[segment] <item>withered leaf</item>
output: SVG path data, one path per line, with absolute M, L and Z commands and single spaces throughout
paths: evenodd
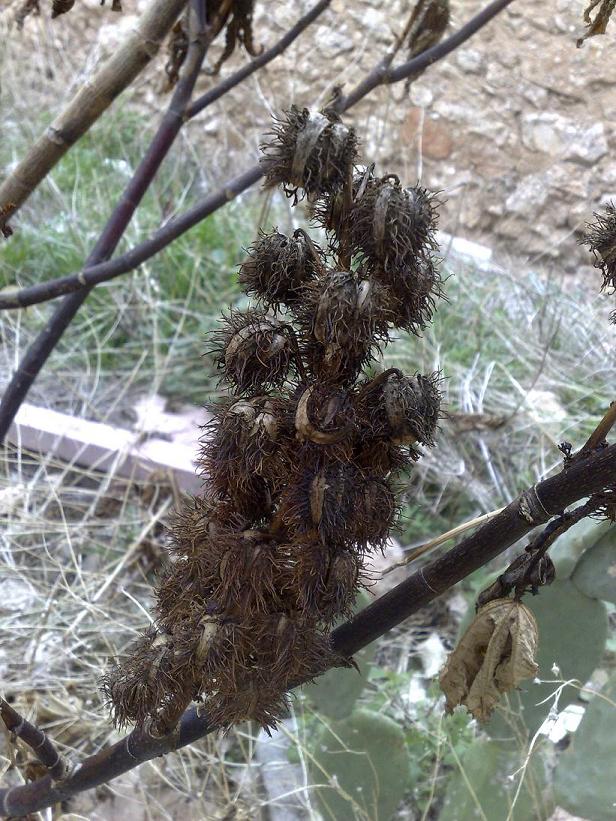
M 616 0 L 590 0 L 590 1 L 584 12 L 584 21 L 587 26 L 587 30 L 585 34 L 577 40 L 577 48 L 581 47 L 585 40 L 593 36 L 605 34 L 608 23 L 616 7 Z M 601 4 L 593 20 L 591 17 L 591 12 Z
M 479 610 L 475 618 L 448 659 L 440 675 L 440 686 L 446 696 L 446 709 L 449 713 L 458 705 L 465 705 L 475 718 L 482 722 L 488 720 L 501 695 L 517 687 L 522 680 L 535 676 L 538 669 L 535 659 L 538 640 L 537 624 L 531 611 L 521 602 L 506 597 L 492 601 Z

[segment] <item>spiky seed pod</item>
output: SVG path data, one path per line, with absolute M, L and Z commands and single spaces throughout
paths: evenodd
M 169 528 L 168 550 L 172 556 L 192 560 L 210 552 L 220 534 L 246 529 L 248 522 L 227 503 L 214 501 L 211 496 L 190 497 L 183 502 L 179 510 L 175 512 L 170 521 Z
M 315 620 L 329 626 L 336 618 L 349 613 L 357 591 L 361 565 L 360 559 L 351 550 L 341 550 L 333 553 L 325 546 L 317 542 L 310 544 L 296 544 L 293 588 L 297 591 L 297 608 L 302 617 Z
M 601 269 L 604 278 L 602 290 L 611 290 L 616 292 L 616 207 L 612 202 L 606 206 L 605 213 L 594 213 L 595 222 L 588 225 L 583 242 L 595 256 L 595 267 Z M 611 321 L 616 323 L 616 312 L 611 316 Z
M 293 351 L 292 331 L 289 326 L 257 309 L 244 312 L 233 312 L 223 319 L 224 326 L 218 335 L 217 341 L 219 346 L 213 353 L 218 353 L 218 367 L 223 371 L 223 378 L 233 385 L 236 391 L 241 394 L 249 394 L 280 386 L 286 379 Z
M 180 712 L 190 700 L 191 696 L 184 684 L 174 674 L 174 657 L 172 640 L 170 636 L 160 633 L 154 628 L 150 628 L 133 646 L 127 660 L 111 669 L 102 681 L 102 691 L 112 705 L 115 725 L 122 728 L 131 722 L 141 724 L 155 715 L 161 716 L 163 724 L 175 713 L 178 703 Z
M 214 419 L 205 426 L 198 463 L 204 480 L 211 492 L 217 497 L 230 500 L 235 510 L 239 512 L 249 521 L 254 522 L 264 517 L 271 508 L 280 478 L 284 473 L 285 450 L 282 446 L 285 435 L 292 436 L 291 429 L 287 434 L 283 429 L 285 409 L 283 400 L 263 396 L 225 403 L 214 407 Z
M 442 296 L 441 280 L 434 258 L 430 256 L 418 257 L 415 265 L 396 277 L 395 281 L 388 288 L 388 296 L 386 301 L 389 319 L 393 326 L 416 334 L 423 330 L 432 319 L 436 306 L 436 300 Z
M 248 257 L 240 268 L 239 281 L 246 293 L 262 299 L 266 304 L 277 306 L 281 304 L 292 306 L 296 304 L 301 295 L 303 285 L 317 273 L 317 261 L 314 255 L 321 253 L 315 245 L 313 251 L 310 247 L 303 231 L 296 231 L 291 238 L 275 230 L 268 234 L 262 234 L 259 238 L 248 250 Z
M 350 174 L 356 154 L 357 143 L 354 131 L 341 123 L 333 113 L 315 113 L 293 106 L 277 122 L 272 133 L 272 139 L 261 147 L 264 154 L 262 161 L 266 170 L 266 182 L 272 186 L 283 184 L 288 193 L 297 194 L 298 187 L 303 189 L 311 199 L 341 187 Z
M 285 523 L 299 538 L 318 539 L 324 544 L 334 549 L 337 545 L 344 545 L 351 537 L 358 484 L 357 472 L 351 464 L 337 461 L 322 464 L 318 459 L 316 463 L 300 466 L 294 475 L 290 477 L 288 488 L 281 496 L 280 507 Z
M 302 326 L 302 352 L 314 376 L 342 381 L 352 381 L 363 366 L 371 359 L 386 336 L 388 313 L 386 295 L 375 280 L 361 280 L 351 271 L 329 271 L 327 275 L 311 282 L 306 288 L 301 312 L 298 312 L 298 320 Z
M 294 422 L 297 439 L 319 445 L 335 445 L 343 443 L 348 443 L 354 431 L 353 410 L 347 391 L 336 389 L 326 383 L 312 385 L 303 391 L 297 403 L 294 416 Z
M 356 503 L 353 538 L 358 548 L 365 550 L 383 550 L 399 512 L 395 494 L 392 489 L 391 483 L 382 478 L 369 477 L 363 479 L 359 485 Z
M 398 371 L 394 370 L 385 374 L 383 379 L 376 378 L 372 390 L 369 385 L 362 398 L 363 404 L 360 414 L 368 423 L 373 438 L 387 440 L 393 444 L 412 445 L 418 442 L 427 445 L 432 445 L 439 418 L 441 397 L 439 389 L 440 376 L 437 372 L 427 376 L 418 374 L 413 377 L 405 377 Z
M 434 205 L 434 197 L 423 187 L 403 188 L 396 176 L 390 175 L 380 179 L 374 178 L 368 181 L 353 203 L 349 216 L 349 231 L 352 245 L 368 259 L 376 275 L 383 277 L 384 281 L 392 283 L 397 276 L 414 267 L 417 257 L 427 253 L 435 247 L 434 235 L 438 218 Z

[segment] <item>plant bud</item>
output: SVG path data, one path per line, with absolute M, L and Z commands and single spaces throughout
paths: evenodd
M 239 281 L 246 293 L 261 298 L 267 304 L 275 305 L 282 304 L 289 306 L 294 305 L 300 297 L 303 285 L 316 274 L 316 261 L 305 237 L 301 231 L 296 231 L 292 238 L 275 231 L 269 234 L 262 234 L 256 243 L 248 249 L 248 257 L 240 268 Z
M 356 138 L 353 129 L 346 127 L 331 113 L 310 113 L 308 109 L 301 110 L 293 105 L 278 122 L 272 133 L 272 140 L 261 147 L 265 155 L 262 161 L 266 170 L 266 180 L 269 185 L 285 184 L 287 194 L 297 194 L 297 188 L 303 188 L 309 197 L 313 198 L 341 187 L 351 170 L 356 154 Z
M 253 393 L 272 387 L 280 386 L 286 379 L 292 353 L 292 341 L 289 326 L 259 311 L 235 312 L 224 319 L 225 327 L 219 335 L 219 340 L 222 344 L 222 352 L 219 356 L 218 363 L 223 372 L 224 378 L 234 385 L 238 393 Z

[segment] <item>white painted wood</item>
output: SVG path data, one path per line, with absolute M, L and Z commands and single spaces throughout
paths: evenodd
M 154 474 L 172 474 L 180 489 L 192 493 L 198 492 L 202 483 L 195 473 L 194 459 L 197 451 L 198 427 L 194 423 L 194 444 L 166 439 L 171 435 L 164 432 L 165 438 L 157 437 L 156 432 L 130 431 L 114 427 L 110 425 L 77 418 L 66 414 L 24 403 L 21 407 L 9 432 L 8 439 L 14 445 L 30 450 L 51 455 L 65 462 L 141 481 L 146 480 Z M 195 415 L 201 412 L 195 408 Z

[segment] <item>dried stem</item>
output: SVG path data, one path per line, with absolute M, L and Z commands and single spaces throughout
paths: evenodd
M 5 699 L 0 698 L 0 716 L 10 733 L 17 738 L 21 739 L 32 751 L 40 763 L 47 769 L 52 780 L 58 780 L 64 778 L 69 771 L 68 765 L 56 749 L 45 733 L 20 715 L 16 710 L 11 707 Z
M 252 186 L 265 175 L 266 169 L 263 164 L 256 164 L 241 174 L 227 181 L 220 189 L 162 227 L 150 238 L 117 258 L 94 265 L 87 263 L 80 272 L 0 295 L 0 310 L 21 308 L 47 301 L 78 290 L 86 286 L 94 286 L 131 271 L 149 259 L 202 220 Z M 493 10 L 494 2 L 452 36 L 435 47 L 402 64 L 396 71 L 403 69 L 402 80 L 444 57 L 491 20 L 502 9 Z M 336 102 L 334 107 L 339 111 L 348 110 L 377 86 L 393 80 L 386 80 L 377 66 L 368 76 L 381 78 L 379 82 L 362 83 L 348 96 Z M 210 102 L 221 97 L 224 91 L 217 91 L 232 81 L 231 77 L 199 99 L 204 100 L 207 95 L 215 95 Z M 511 0 L 499 0 L 499 5 L 504 8 Z M 250 64 L 252 66 L 269 53 L 265 53 Z M 194 107 L 190 106 L 187 112 L 191 112 Z M 361 85 L 363 91 L 357 92 Z M 271 51 L 278 48 L 278 43 Z
M 201 31 L 194 25 L 183 73 L 160 125 L 145 155 L 127 186 L 86 263 L 86 267 L 101 262 L 111 256 L 140 202 L 150 185 L 184 123 L 184 114 L 209 45 L 222 27 L 231 0 L 226 0 L 212 24 L 206 31 Z M 16 414 L 30 387 L 46 360 L 81 305 L 85 301 L 93 286 L 86 286 L 70 295 L 63 301 L 54 315 L 29 348 L 7 388 L 0 405 L 0 442 L 4 439 Z M 195 0 L 197 4 L 206 0 Z
M 432 561 L 335 630 L 332 635 L 334 648 L 341 655 L 349 657 L 424 607 L 451 587 L 493 559 L 537 526 L 581 499 L 599 492 L 613 484 L 616 473 L 616 445 L 611 445 L 585 460 L 574 463 L 566 470 L 541 482 L 511 503 L 500 513 L 441 557 Z M 51 777 L 44 777 L 30 784 L 0 791 L 0 814 L 18 816 L 42 809 L 78 793 L 107 782 L 146 761 L 185 746 L 216 730 L 194 707 L 184 714 L 174 732 L 162 738 L 153 738 L 140 731 L 135 731 L 111 747 L 85 760 L 62 782 L 53 785 Z M 524 497 L 531 494 L 539 499 L 542 513 L 529 517 L 523 501 Z
M 0 187 L 0 229 L 8 218 L 9 214 L 2 218 L 2 209 L 12 203 L 10 217 L 20 207 L 55 165 L 76 141 L 82 137 L 111 104 L 117 96 L 129 86 L 157 53 L 163 40 L 188 0 L 154 0 L 124 41 L 93 77 L 86 81 L 66 107 L 34 144 L 26 155 Z
M 596 448 L 601 446 L 606 440 L 608 434 L 616 422 L 616 401 L 613 401 L 603 417 L 595 429 L 579 452 L 579 456 L 586 455 Z
M 445 542 L 457 537 L 468 530 L 483 524 L 502 512 L 504 509 L 502 507 L 472 519 L 459 525 L 440 535 L 410 550 L 408 555 L 402 560 L 385 569 L 383 575 L 387 574 L 398 568 L 406 566 Z

